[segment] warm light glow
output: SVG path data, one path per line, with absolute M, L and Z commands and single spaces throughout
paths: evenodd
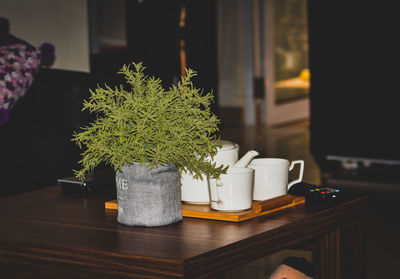
M 299 75 L 297 77 L 280 81 L 276 82 L 275 83 L 275 87 L 278 88 L 290 88 L 309 89 L 310 87 L 310 73 L 309 69 L 303 69 Z

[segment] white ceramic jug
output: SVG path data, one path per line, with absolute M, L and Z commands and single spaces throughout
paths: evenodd
M 190 174 L 182 174 L 181 179 L 181 187 L 182 201 L 187 203 L 200 204 L 209 204 L 209 197 L 208 182 L 206 177 L 203 177 L 203 180 L 193 178 Z M 215 162 L 217 166 L 223 165 L 226 166 L 231 166 L 238 161 L 239 149 L 239 145 L 225 140 L 221 140 L 222 147 L 218 149 L 218 151 L 214 158 L 213 162 Z
M 194 178 L 189 174 L 182 174 L 181 181 L 181 193 L 182 201 L 186 203 L 197 204 L 209 204 L 210 202 L 209 190 L 207 177 L 203 177 L 203 180 Z M 239 149 L 239 145 L 226 140 L 221 140 L 222 147 L 218 149 L 217 153 L 212 161 L 216 163 L 216 167 L 222 165 L 231 167 L 240 162 L 241 167 L 244 164 L 248 164 L 254 156 L 258 155 L 258 153 L 254 151 L 256 153 L 248 153 L 238 162 Z

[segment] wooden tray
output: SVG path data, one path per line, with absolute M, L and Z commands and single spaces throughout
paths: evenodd
M 304 203 L 305 201 L 304 197 L 298 197 L 287 194 L 282 196 L 271 199 L 261 202 L 253 202 L 253 207 L 250 209 L 238 212 L 229 212 L 217 211 L 210 208 L 209 205 L 199 205 L 182 203 L 182 216 L 187 217 L 227 221 L 234 222 L 240 222 L 260 216 L 266 215 L 287 208 Z M 117 203 L 116 199 L 111 201 L 105 201 L 105 209 L 117 209 Z

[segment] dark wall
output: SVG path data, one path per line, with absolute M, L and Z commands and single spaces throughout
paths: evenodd
M 322 166 L 326 163 L 326 155 L 334 155 L 381 159 L 400 160 L 400 149 L 397 145 L 400 141 L 400 135 L 397 130 L 399 116 L 398 111 L 397 99 L 400 92 L 399 88 L 398 51 L 400 45 L 396 37 L 400 19 L 396 14 L 394 4 L 380 4 L 365 2 L 347 2 L 309 0 L 309 22 L 311 85 L 310 99 L 311 103 L 311 152 Z
M 214 103 L 212 107 L 213 111 L 219 116 L 217 91 L 218 81 L 217 44 L 217 1 L 211 0 L 202 1 L 192 0 L 190 1 L 186 1 L 188 9 L 187 16 L 187 29 L 185 33 L 187 54 L 187 59 L 188 67 L 197 71 L 199 76 L 194 81 L 196 86 L 203 88 L 208 92 L 212 90 L 214 93 Z
M 212 106 L 213 113 L 218 113 L 217 95 L 217 39 L 216 10 L 216 1 L 210 0 L 199 1 L 193 0 L 182 1 L 174 0 L 170 1 L 160 0 L 130 1 L 126 1 L 128 55 L 138 62 L 142 61 L 149 73 L 161 78 L 164 82 L 164 86 L 168 87 L 180 77 L 181 73 L 180 69 L 179 40 L 183 38 L 186 43 L 187 68 L 191 68 L 198 72 L 198 77 L 194 78 L 194 83 L 197 87 L 202 88 L 207 92 L 213 90 L 215 97 L 215 102 Z M 180 13 L 182 5 L 186 6 L 186 25 L 184 29 L 179 28 Z
M 125 5 L 126 13 L 128 50 L 131 56 L 137 62 L 143 62 L 147 69 L 147 72 L 161 78 L 166 85 L 170 85 L 173 81 L 173 78 L 179 76 L 180 69 L 179 50 L 179 27 L 180 1 L 144 0 L 146 1 L 131 1 L 127 0 Z

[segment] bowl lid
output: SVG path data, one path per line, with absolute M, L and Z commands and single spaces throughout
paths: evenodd
M 226 140 L 220 140 L 220 142 L 222 145 L 221 149 L 219 150 L 224 151 L 231 150 L 236 148 L 238 146 L 234 143 Z

